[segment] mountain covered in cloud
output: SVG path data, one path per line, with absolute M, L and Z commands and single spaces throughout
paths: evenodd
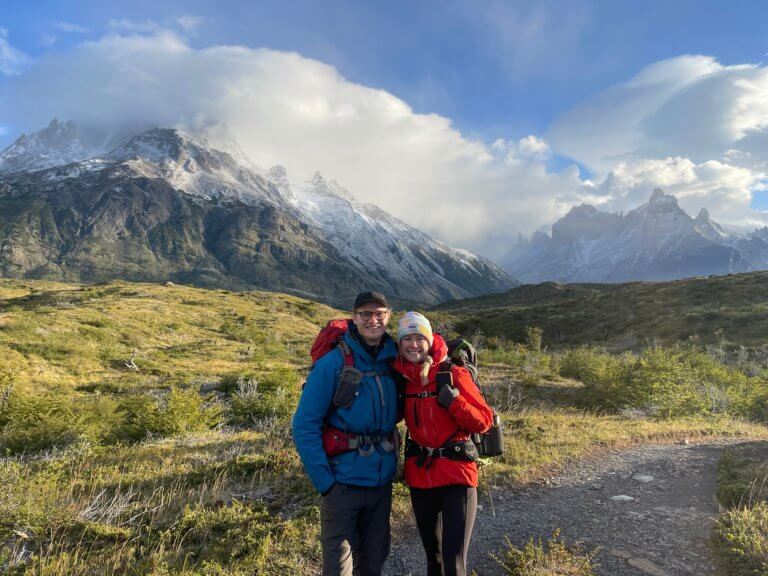
M 20 138 L 0 154 L 0 275 L 14 277 L 47 278 L 80 281 L 99 281 L 120 278 L 147 281 L 174 281 L 200 285 L 240 289 L 259 288 L 291 292 L 346 306 L 352 294 L 362 289 L 379 288 L 401 303 L 426 304 L 504 290 L 516 282 L 492 262 L 471 253 L 446 246 L 373 205 L 361 203 L 334 181 L 327 182 L 319 173 L 308 182 L 294 181 L 280 165 L 266 172 L 175 129 L 155 129 L 137 134 L 107 152 L 83 143 L 76 125 L 54 121 L 46 129 Z
M 752 231 L 731 231 L 711 219 L 708 210 L 702 209 L 695 219 L 680 208 L 676 198 L 656 188 L 647 203 L 625 214 L 604 213 L 589 205 L 576 206 L 562 218 L 553 224 L 551 236 L 539 231 L 529 239 L 520 239 L 503 262 L 505 269 L 523 282 L 534 283 L 552 280 L 564 282 L 621 282 L 633 280 L 668 280 L 688 277 L 768 269 L 768 227 Z

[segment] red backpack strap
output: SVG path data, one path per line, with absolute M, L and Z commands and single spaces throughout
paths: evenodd
M 351 349 L 342 336 L 338 338 L 337 342 L 337 346 L 341 352 L 344 360 L 344 365 L 350 367 L 354 367 L 354 357 Z

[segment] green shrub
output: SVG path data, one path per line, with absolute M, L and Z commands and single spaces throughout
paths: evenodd
M 8 389 L 4 401 L 0 402 L 0 450 L 6 454 L 31 453 L 55 447 L 67 446 L 81 439 L 97 440 L 101 435 L 103 427 L 109 420 L 113 409 L 110 400 L 106 398 L 97 398 L 54 390 L 39 394 Z
M 613 409 L 625 407 L 630 403 L 629 393 L 626 384 L 633 356 L 627 354 L 620 356 L 614 356 L 596 348 L 588 347 L 581 347 L 567 351 L 558 358 L 558 365 L 560 376 L 581 381 L 585 385 L 584 400 L 589 405 Z
M 760 576 L 768 573 L 768 503 L 760 502 L 752 508 L 746 507 L 727 511 L 719 517 L 714 526 L 713 537 L 717 559 L 724 573 L 730 576 Z
M 650 347 L 638 355 L 628 353 L 616 356 L 594 348 L 583 347 L 567 351 L 559 356 L 557 363 L 560 375 L 582 381 L 585 387 L 583 400 L 590 406 L 612 409 L 634 408 L 662 417 L 672 417 L 726 413 L 762 421 L 768 420 L 768 381 L 748 376 L 737 368 L 726 366 L 697 347 L 676 345 L 669 347 Z
M 169 392 L 161 397 L 154 397 L 147 394 L 139 394 L 128 396 L 119 402 L 116 409 L 119 419 L 112 432 L 112 440 L 133 442 L 142 440 L 151 435 L 164 436 L 172 436 L 211 428 L 219 422 L 220 411 L 217 407 L 209 405 L 209 398 L 202 397 L 193 389 L 186 390 L 173 387 Z
M 533 326 L 527 326 L 525 330 L 525 343 L 528 349 L 535 352 L 539 352 L 541 350 L 543 338 L 543 331 L 541 328 Z
M 299 376 L 296 371 L 289 368 L 280 367 L 258 379 L 253 375 L 245 374 L 240 376 L 237 381 L 237 389 L 230 399 L 229 422 L 234 425 L 241 426 L 252 426 L 267 418 L 284 418 L 289 416 L 295 408 L 299 392 Z
M 552 537 L 543 545 L 540 539 L 536 544 L 532 539 L 521 549 L 514 546 L 509 540 L 501 558 L 494 557 L 501 566 L 504 574 L 511 576 L 540 576 L 551 575 L 574 576 L 596 576 L 592 562 L 594 553 L 585 553 L 579 549 L 567 547 L 560 537 L 559 530 L 556 530 Z
M 768 500 L 768 464 L 763 464 L 756 460 L 741 455 L 732 449 L 724 451 L 717 464 L 717 498 L 722 505 L 728 507 L 739 507 L 743 505 L 750 505 L 760 500 Z

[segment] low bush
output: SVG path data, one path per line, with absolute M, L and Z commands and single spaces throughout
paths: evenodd
M 672 417 L 727 413 L 760 421 L 768 420 L 768 382 L 758 377 L 750 377 L 738 368 L 725 365 L 698 347 L 677 345 L 670 347 L 650 347 L 636 355 L 629 353 L 617 356 L 595 348 L 584 347 L 566 351 L 558 357 L 559 375 L 581 381 L 585 385 L 584 402 L 590 406 L 612 409 L 632 408 L 661 417 Z
M 730 507 L 749 506 L 759 501 L 768 499 L 768 464 L 762 463 L 755 459 L 745 457 L 733 450 L 726 450 L 718 461 L 717 470 L 717 499 L 723 506 Z
M 723 573 L 732 576 L 756 576 L 768 574 L 768 503 L 760 502 L 752 507 L 745 507 L 728 510 L 719 517 L 714 526 L 713 536 L 717 558 Z
M 546 575 L 581 576 L 596 576 L 592 560 L 595 553 L 586 553 L 578 548 L 566 546 L 557 530 L 549 540 L 543 545 L 540 539 L 536 544 L 532 538 L 522 549 L 515 547 L 508 539 L 507 546 L 501 557 L 494 557 L 502 568 L 504 574 L 511 576 L 542 576 Z
M 57 390 L 53 390 L 40 394 L 7 388 L 0 401 L 0 452 L 7 454 L 31 453 L 56 447 L 63 447 L 81 440 L 98 440 L 103 436 L 113 409 L 113 403 L 109 398 L 89 396 Z
M 210 398 L 202 397 L 193 389 L 180 389 L 174 387 L 164 395 L 157 397 L 146 394 L 136 394 L 127 397 L 118 402 L 116 411 L 119 418 L 112 431 L 111 440 L 118 441 L 136 442 L 151 436 L 170 436 L 212 428 L 219 423 L 221 412 L 217 406 L 211 405 Z
M 238 377 L 235 390 L 230 399 L 228 419 L 231 424 L 238 426 L 250 426 L 257 425 L 260 421 L 271 418 L 286 418 L 293 412 L 300 392 L 299 375 L 295 370 L 285 367 L 280 367 L 259 378 L 255 375 L 245 374 Z

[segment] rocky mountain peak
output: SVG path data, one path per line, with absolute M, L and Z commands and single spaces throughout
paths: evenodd
M 47 127 L 29 134 L 23 133 L 9 146 L 0 152 L 0 171 L 9 172 L 32 171 L 44 169 L 53 166 L 62 165 L 83 160 L 91 156 L 95 151 L 81 142 L 81 132 L 78 126 L 70 121 L 63 123 L 54 118 Z
M 704 237 L 713 242 L 719 242 L 726 238 L 728 235 L 720 225 L 712 221 L 709 213 L 706 208 L 702 208 L 695 219 L 694 224 L 695 230 Z
M 295 194 L 291 187 L 286 168 L 281 165 L 276 165 L 268 170 L 267 177 L 287 200 L 295 200 Z
M 696 223 L 711 223 L 710 214 L 706 208 L 701 208 L 695 220 Z
M 329 185 L 319 171 L 314 174 L 310 182 L 310 183 L 315 193 L 321 196 L 332 197 L 336 196 L 335 192 Z
M 655 188 L 648 202 L 648 206 L 658 210 L 674 210 L 679 208 L 677 198 L 671 195 L 665 194 L 661 188 Z
M 177 129 L 155 128 L 134 136 L 108 154 L 109 159 L 126 160 L 131 158 L 147 160 L 151 162 L 161 162 L 165 160 L 180 160 L 183 156 L 194 157 L 203 151 L 203 147 L 194 142 L 190 136 Z
M 591 205 L 581 204 L 572 208 L 566 215 L 554 223 L 552 227 L 552 240 L 557 245 L 564 245 L 577 240 L 596 238 L 608 231 L 617 229 L 621 226 L 622 220 L 621 216 L 617 214 L 601 212 Z

